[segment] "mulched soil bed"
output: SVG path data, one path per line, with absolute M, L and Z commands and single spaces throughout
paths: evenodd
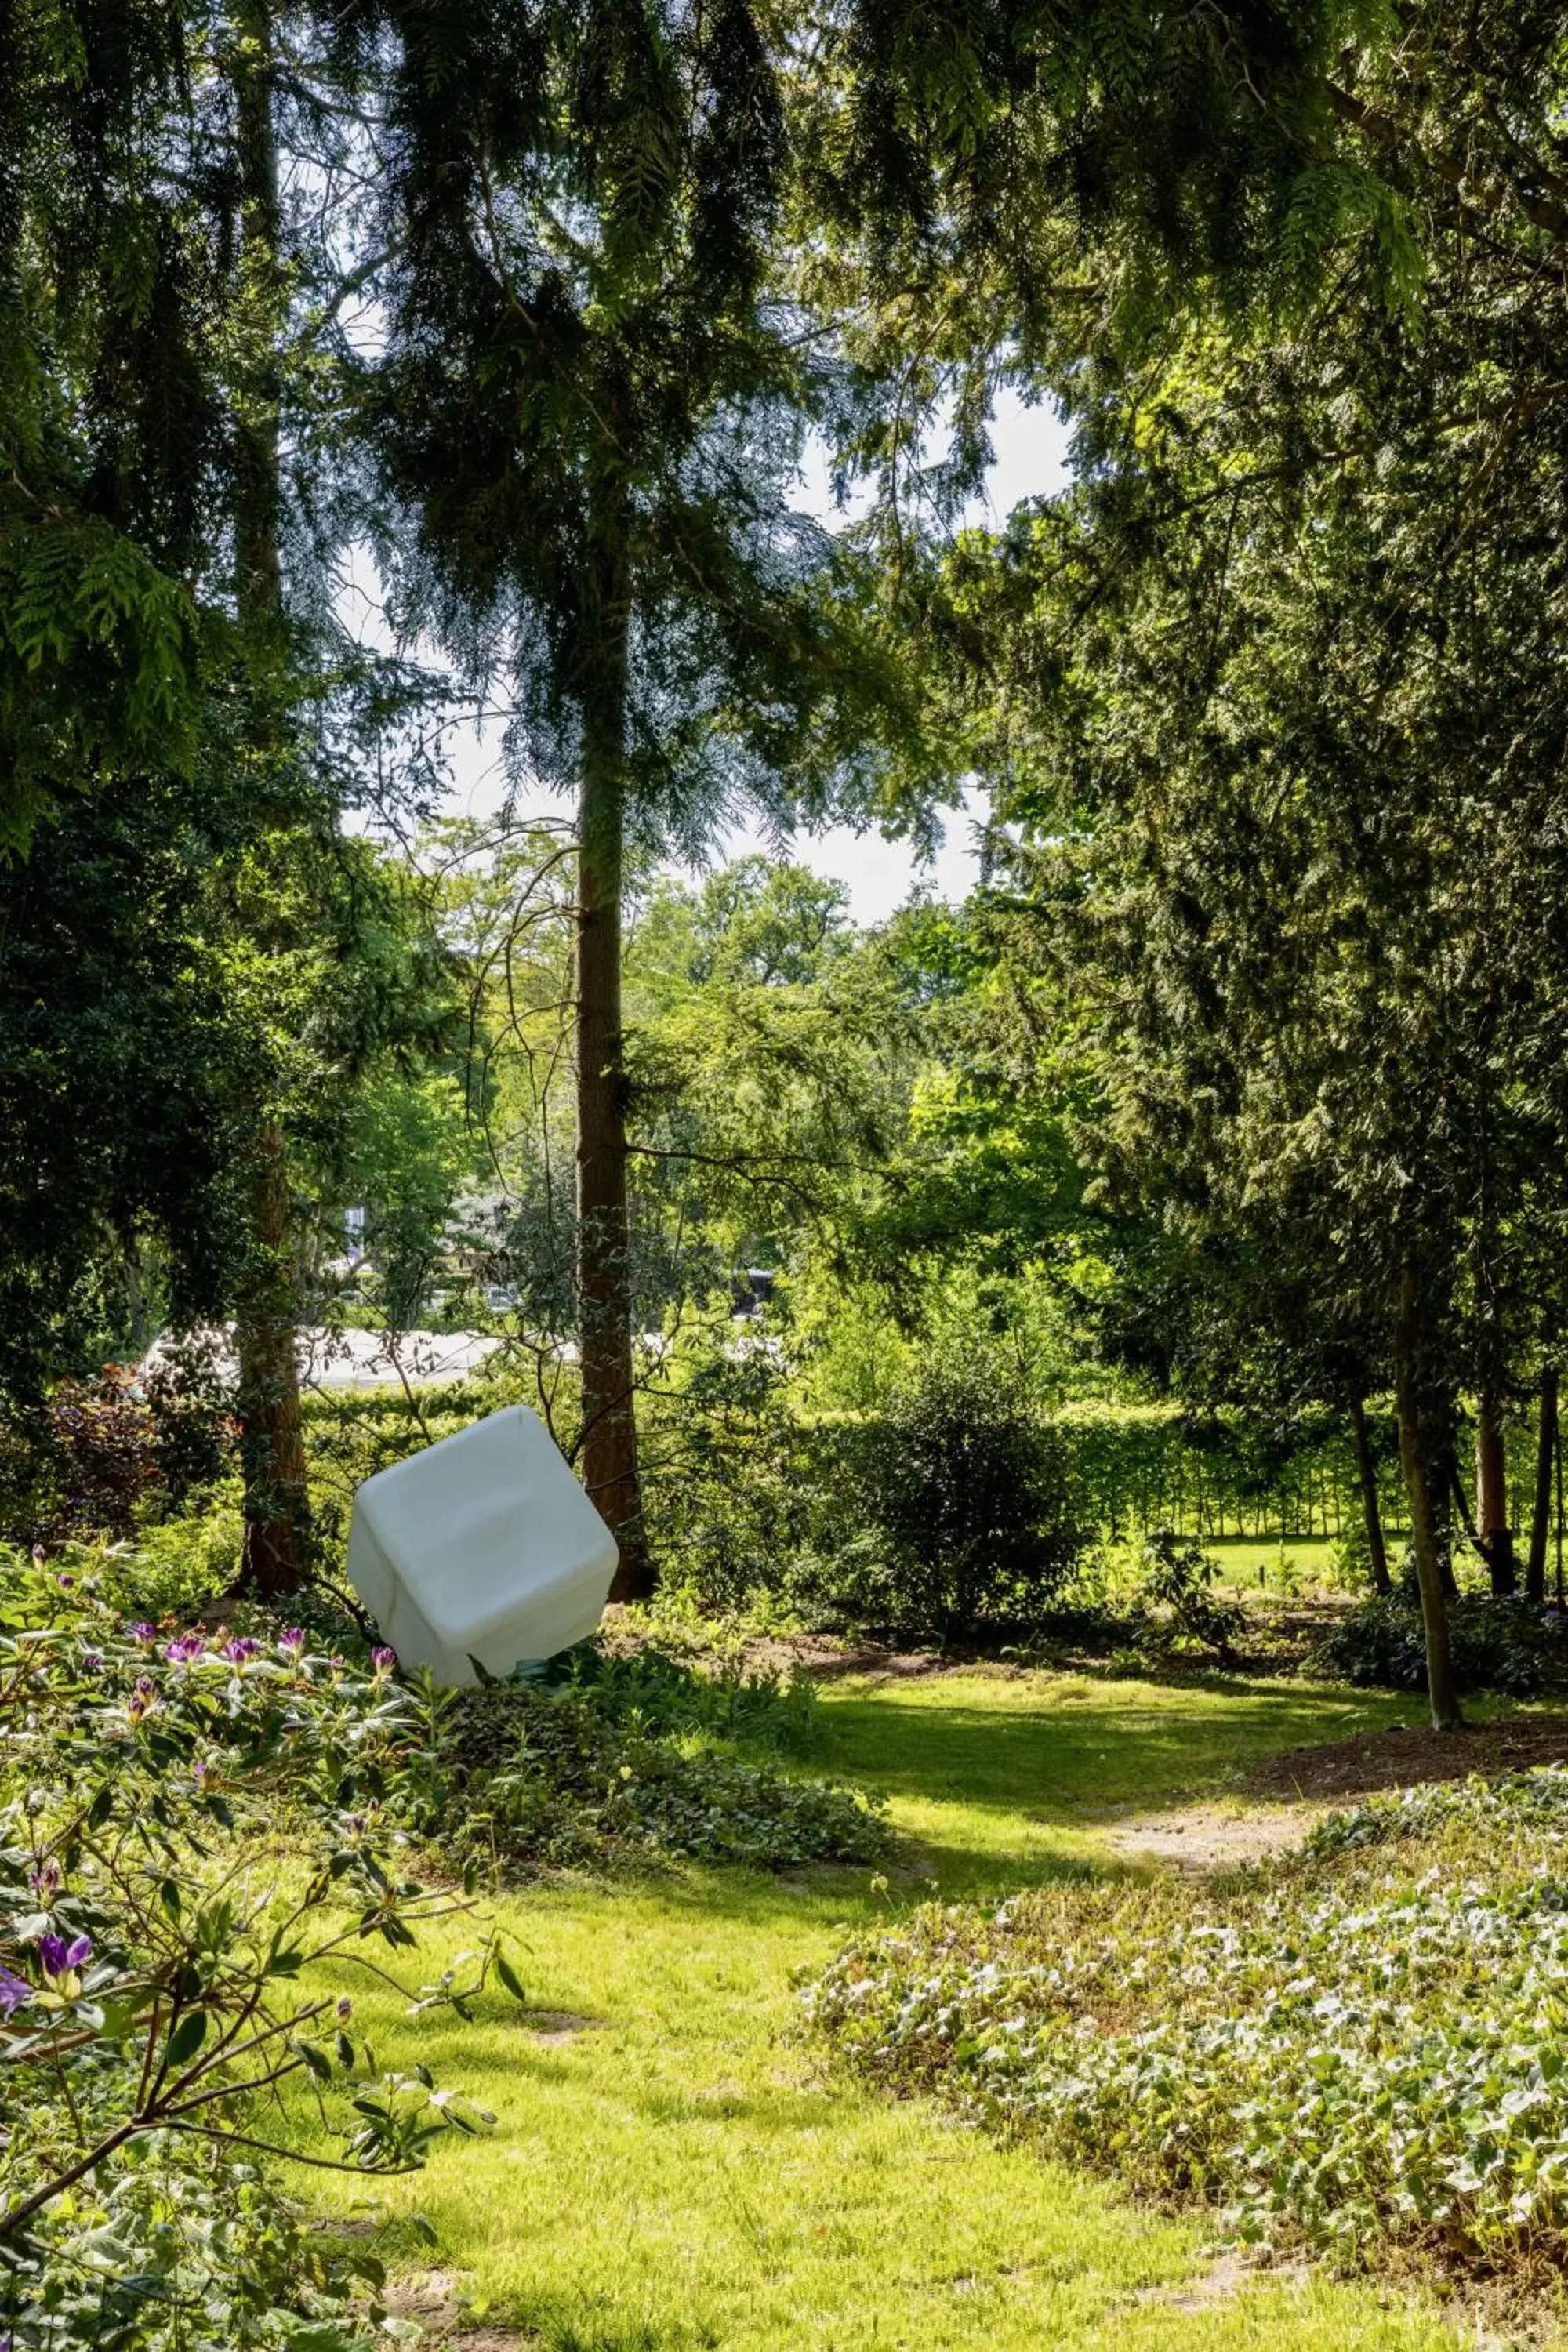
M 1339 1799 L 1479 1775 L 1490 1776 L 1549 1764 L 1568 1764 L 1568 1714 L 1521 1716 L 1441 1734 L 1423 1727 L 1399 1727 L 1289 1750 L 1253 1769 L 1243 1784 L 1247 1794 L 1276 1799 Z

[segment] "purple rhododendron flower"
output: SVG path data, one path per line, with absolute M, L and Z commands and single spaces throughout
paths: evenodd
M 15 2011 L 30 2001 L 34 1993 L 33 1987 L 4 1965 L 0 1963 L 0 2015 L 8 2022 Z M 0 2338 L 0 2346 L 9 2342 L 10 2338 Z
M 35 1893 L 47 1898 L 58 1891 L 62 1878 L 60 1864 L 51 1857 L 28 1872 L 28 1884 Z
M 142 1646 L 151 1646 L 156 1640 L 156 1628 L 143 1620 L 132 1624 L 129 1630 L 131 1639 Z
M 252 1637 L 237 1637 L 227 1642 L 224 1653 L 225 1656 L 234 1664 L 241 1664 L 259 1654 L 261 1643 Z
M 286 1653 L 298 1654 L 303 1652 L 307 1643 L 307 1637 L 302 1628 L 292 1627 L 284 1630 L 278 1637 L 278 1647 Z
M 139 1678 L 127 1703 L 127 1716 L 133 1725 L 157 1707 L 159 1700 L 155 1685 L 145 1676 Z
M 202 1635 L 191 1633 L 177 1638 L 164 1648 L 163 1655 L 169 1663 L 178 1664 L 194 1662 L 203 1656 L 206 1645 Z
M 40 1938 L 38 1946 L 39 1958 L 46 1974 L 53 1979 L 83 1965 L 91 1956 L 93 1948 L 90 1937 L 84 1933 L 78 1936 L 68 1945 L 59 1936 L 49 1934 Z
M 79 1667 L 82 1673 L 91 1675 L 100 1675 L 103 1669 L 103 1659 L 100 1654 L 90 1651 L 81 1653 L 79 1661 Z
M 372 1663 L 377 1676 L 392 1672 L 397 1663 L 395 1651 L 389 1646 L 378 1645 L 372 1650 Z

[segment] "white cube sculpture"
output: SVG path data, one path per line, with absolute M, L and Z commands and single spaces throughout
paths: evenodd
M 348 1555 L 349 1579 L 405 1666 L 427 1667 L 440 1685 L 474 1682 L 473 1659 L 500 1678 L 521 1663 L 543 1660 L 589 1635 L 599 1622 L 617 1561 L 616 1542 L 538 1417 L 526 1407 L 514 1404 L 366 1480 L 356 1490 Z

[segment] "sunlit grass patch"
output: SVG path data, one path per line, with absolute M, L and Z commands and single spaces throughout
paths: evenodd
M 977 1893 L 1083 1876 L 1098 1811 L 1215 1783 L 1247 1755 L 1388 1714 L 1322 1691 L 1192 1688 L 977 1673 L 824 1690 L 823 1769 L 884 1791 L 907 1843 L 900 1865 L 763 1875 L 693 1869 L 616 1883 L 561 1879 L 500 1903 L 530 2008 L 486 1996 L 471 2029 L 435 2016 L 411 2023 L 393 1996 L 367 1992 L 356 2013 L 386 2063 L 422 2057 L 498 2114 L 492 2137 L 435 2150 L 428 2171 L 371 2192 L 390 2214 L 427 2214 L 440 2247 L 421 2259 L 458 2274 L 491 2315 L 552 2352 L 658 2352 L 977 2347 L 1194 2352 L 1268 2345 L 1284 2352 L 1436 2352 L 1459 2341 L 1433 2313 L 1324 2280 L 1245 2281 L 1210 2297 L 1206 2225 L 1131 2206 L 1112 2188 L 965 2128 L 927 2098 L 890 2102 L 831 2064 L 803 2031 L 795 1972 L 819 1969 L 846 1938 L 907 1912 L 907 1890 L 934 1861 L 947 1890 Z M 362 2191 L 338 2181 L 320 2193 L 336 2211 L 353 2210 Z

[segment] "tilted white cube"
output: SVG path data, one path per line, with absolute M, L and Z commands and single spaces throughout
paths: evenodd
M 404 1665 L 428 1668 L 444 1685 L 474 1682 L 473 1659 L 500 1677 L 521 1663 L 542 1660 L 588 1636 L 599 1622 L 619 1555 L 613 1537 L 538 1417 L 525 1406 L 514 1404 L 363 1481 L 356 1492 L 348 1555 L 349 1579 Z

